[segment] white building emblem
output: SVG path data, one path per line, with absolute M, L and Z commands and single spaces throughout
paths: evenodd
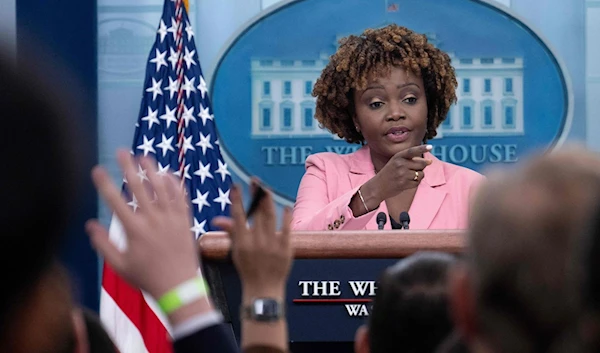
M 446 119 L 438 130 L 438 139 L 447 136 L 515 136 L 524 134 L 523 109 L 523 57 L 494 57 L 460 58 L 451 55 L 458 82 L 457 95 L 457 104 L 453 105 Z M 251 60 L 252 127 L 251 138 L 320 138 L 332 136 L 328 131 L 320 127 L 314 118 L 315 106 L 315 98 L 311 96 L 313 85 L 328 61 L 328 55 L 323 53 L 319 59 L 299 60 L 288 60 L 273 58 L 260 58 Z

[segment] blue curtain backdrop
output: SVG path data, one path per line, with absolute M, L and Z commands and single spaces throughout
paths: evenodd
M 83 188 L 78 197 L 77 211 L 70 224 L 67 240 L 61 254 L 61 258 L 71 273 L 73 280 L 77 300 L 82 304 L 97 311 L 99 299 L 98 284 L 98 259 L 84 231 L 84 224 L 87 219 L 97 216 L 97 197 L 87 171 L 97 163 L 97 39 L 97 12 L 95 0 L 76 1 L 52 0 L 17 0 L 16 6 L 17 28 L 17 61 L 20 55 L 26 55 L 25 49 L 29 50 L 37 48 L 44 51 L 37 60 L 47 60 L 53 62 L 43 64 L 51 66 L 57 64 L 63 68 L 67 68 L 70 75 L 66 84 L 76 89 L 86 114 L 79 117 L 84 128 L 86 148 L 90 149 L 84 167 L 86 171 Z

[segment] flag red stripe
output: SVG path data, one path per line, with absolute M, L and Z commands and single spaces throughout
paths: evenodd
M 137 328 L 143 338 L 146 348 L 149 353 L 172 353 L 173 351 L 171 340 L 168 332 L 160 320 L 146 302 L 141 291 L 132 287 L 117 274 L 112 269 L 106 262 L 104 265 L 102 286 L 123 312 Z

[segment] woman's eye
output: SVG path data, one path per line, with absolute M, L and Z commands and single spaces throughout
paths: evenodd
M 417 98 L 415 97 L 408 97 L 404 100 L 406 103 L 413 104 L 417 102 Z
M 378 101 L 376 102 L 370 103 L 369 106 L 374 109 L 381 107 L 383 104 L 383 102 Z

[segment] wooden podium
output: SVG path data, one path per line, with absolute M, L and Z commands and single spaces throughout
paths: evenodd
M 295 258 L 287 285 L 286 304 L 290 342 L 352 342 L 356 328 L 366 321 L 378 277 L 382 270 L 402 258 L 420 251 L 437 251 L 455 254 L 462 253 L 464 245 L 463 231 L 421 231 L 401 230 L 383 231 L 347 231 L 295 232 L 292 237 Z M 229 256 L 230 242 L 226 233 L 212 232 L 204 235 L 199 240 L 200 252 L 206 276 L 216 303 L 239 341 L 240 335 L 239 310 L 241 296 L 239 279 Z

